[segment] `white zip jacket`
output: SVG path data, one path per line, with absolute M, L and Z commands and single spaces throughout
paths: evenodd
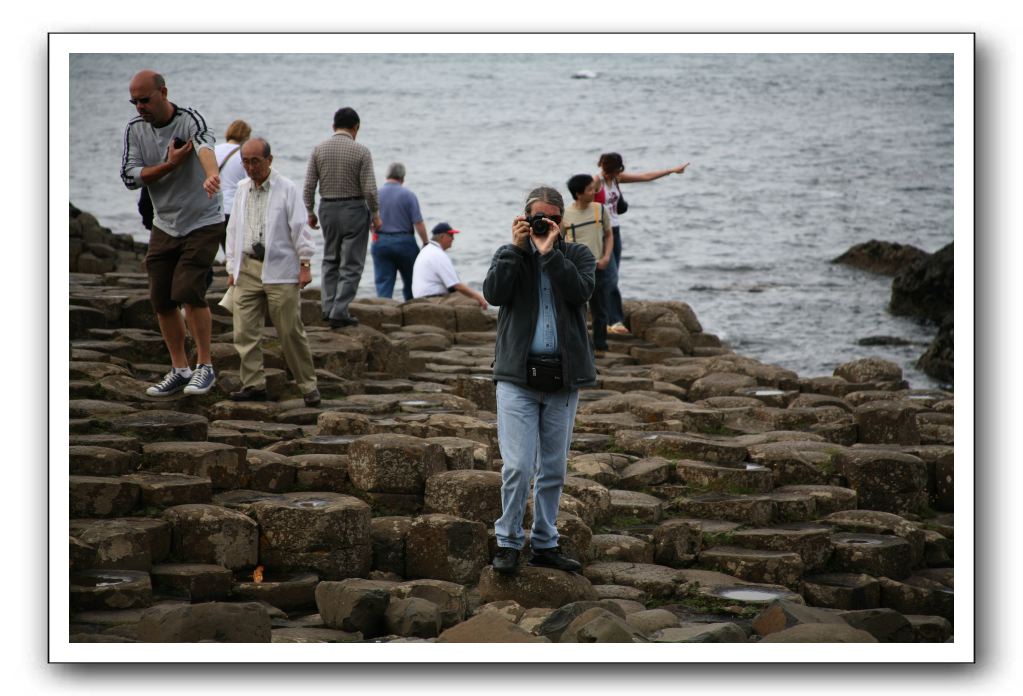
M 315 249 L 312 233 L 307 224 L 307 214 L 301 198 L 301 192 L 292 181 L 270 169 L 270 196 L 267 208 L 267 220 L 264 244 L 266 249 L 262 272 L 263 284 L 286 284 L 299 282 L 299 259 L 312 259 Z M 228 273 L 237 279 L 239 274 L 247 235 L 245 219 L 245 208 L 252 181 L 249 177 L 239 182 L 227 230 L 226 249 L 226 265 Z

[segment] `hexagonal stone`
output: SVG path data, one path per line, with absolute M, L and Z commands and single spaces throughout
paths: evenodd
M 596 600 L 596 596 L 589 580 L 580 575 L 547 568 L 526 566 L 514 575 L 503 575 L 498 573 L 490 566 L 484 568 L 479 579 L 479 590 L 481 598 L 486 602 L 505 600 L 512 600 L 525 607 L 560 607 L 571 602 L 583 600 Z
M 926 503 L 927 468 L 922 460 L 911 455 L 879 449 L 850 449 L 835 457 L 835 470 L 849 482 L 849 487 L 857 491 L 859 508 L 899 514 L 916 511 Z
M 140 453 L 142 448 L 139 438 L 113 433 L 72 433 L 69 438 L 69 446 L 74 447 L 103 447 L 131 453 Z
M 757 386 L 756 379 L 747 375 L 723 372 L 714 372 L 705 375 L 694 381 L 690 387 L 688 396 L 691 401 L 696 401 L 710 397 L 730 395 L 741 389 L 749 389 Z
M 90 559 L 92 569 L 118 569 L 148 571 L 153 563 L 161 561 L 169 554 L 171 535 L 170 525 L 164 521 L 140 518 L 102 519 L 71 519 L 69 525 L 70 534 L 93 549 Z
M 612 487 L 618 484 L 620 477 L 614 466 L 616 459 L 615 455 L 594 453 L 571 458 L 567 464 L 567 471 L 574 476 L 592 480 L 604 486 Z M 624 462 L 628 461 L 618 456 Z
M 164 410 L 150 410 L 109 419 L 109 429 L 114 432 L 134 437 L 144 442 L 167 441 L 205 441 L 209 424 L 206 418 L 198 415 Z
M 892 535 L 904 538 L 911 546 L 911 563 L 915 567 L 922 563 L 926 547 L 926 537 L 917 524 L 895 514 L 870 510 L 846 510 L 833 513 L 819 520 L 821 524 L 829 525 L 840 531 L 886 535 Z
M 468 595 L 465 587 L 457 583 L 430 579 L 417 579 L 400 583 L 390 588 L 391 599 L 419 598 L 433 603 L 438 609 L 442 628 L 447 628 L 464 620 L 468 611 Z
M 634 519 L 649 523 L 658 523 L 663 515 L 663 501 L 654 496 L 636 491 L 627 491 L 614 489 L 609 491 L 611 499 L 611 515 L 615 518 L 623 518 Z
M 87 570 L 73 573 L 70 578 L 70 603 L 72 609 L 78 611 L 147 607 L 152 604 L 152 590 L 149 574 L 141 571 L 123 570 Z
M 431 437 L 426 439 L 427 442 L 440 445 L 444 450 L 446 462 L 446 467 L 448 471 L 475 469 L 476 451 L 479 443 L 465 438 L 451 437 Z
M 600 523 L 608 519 L 611 514 L 611 500 L 609 490 L 595 481 L 580 477 L 566 476 L 563 489 L 563 493 L 579 501 L 589 513 L 595 523 Z
M 286 492 L 294 486 L 296 475 L 296 469 L 293 463 L 285 456 L 264 450 L 254 449 L 248 449 L 246 453 L 246 461 L 249 474 L 247 480 L 246 487 L 250 489 L 272 492 Z
M 346 455 L 330 454 L 302 454 L 289 456 L 289 459 L 295 469 L 294 489 L 301 491 L 325 491 L 350 494 L 354 489 L 348 477 L 348 459 Z
M 171 524 L 173 529 L 172 546 L 172 557 L 185 562 L 220 564 L 232 570 L 255 565 L 258 557 L 258 527 L 254 521 L 242 513 L 213 505 L 192 504 L 172 507 L 164 511 L 163 518 Z
M 857 383 L 861 384 L 875 382 L 897 381 L 902 379 L 902 369 L 895 363 L 875 357 L 869 357 L 852 361 L 839 365 L 834 371 L 834 376 L 852 383 Z
M 905 578 L 910 574 L 912 559 L 910 543 L 898 536 L 843 532 L 832 535 L 833 553 L 828 567 L 836 572 L 865 573 L 872 576 L 884 576 L 898 580 Z
M 406 575 L 411 578 L 431 578 L 464 584 L 476 582 L 481 571 L 488 561 L 487 527 L 482 523 L 442 514 L 426 514 L 414 520 L 408 532 L 406 544 Z
M 831 443 L 807 440 L 789 440 L 763 443 L 749 446 L 749 458 L 751 462 L 765 466 L 772 470 L 775 486 L 800 485 L 816 485 L 826 483 L 826 475 L 834 470 L 834 458 L 846 448 Z
M 615 534 L 598 534 L 592 536 L 592 556 L 593 560 L 614 561 L 621 561 L 645 563 L 653 563 L 654 558 L 653 545 L 640 539 L 630 536 Z
M 683 460 L 675 463 L 672 480 L 681 484 L 700 489 L 733 493 L 768 493 L 774 484 L 771 469 L 761 465 L 750 463 L 724 466 L 693 460 Z
M 132 472 L 135 468 L 139 458 L 137 454 L 107 447 L 97 446 L 71 445 L 69 449 L 69 473 L 73 475 L 96 476 L 116 476 Z
M 839 624 L 844 623 L 842 618 L 835 612 L 819 608 L 805 606 L 801 604 L 780 600 L 774 600 L 762 609 L 753 621 L 752 627 L 760 636 L 766 636 L 798 625 L 813 624 Z
M 855 416 L 860 442 L 867 443 L 912 445 L 921 443 L 921 434 L 917 421 L 915 405 L 900 402 L 882 401 L 875 401 L 856 407 Z
M 201 503 L 209 503 L 212 499 L 212 488 L 210 478 L 171 473 L 152 473 L 142 472 L 121 477 L 139 486 L 142 507 L 164 508 L 182 504 Z
M 137 628 L 138 639 L 142 642 L 185 642 L 194 643 L 206 641 L 225 642 L 271 642 L 271 620 L 266 608 L 261 604 L 253 602 L 238 603 L 218 602 L 196 604 L 165 604 L 152 607 L 144 612 Z
M 868 575 L 856 573 L 822 573 L 803 577 L 801 593 L 810 605 L 829 608 L 850 610 L 875 608 L 880 606 L 880 585 L 876 579 Z
M 685 595 L 684 585 L 686 584 L 684 571 L 653 564 L 640 564 L 628 562 L 594 562 L 583 567 L 583 575 L 595 584 L 612 584 L 629 586 L 643 591 L 653 598 L 668 598 Z
M 580 614 L 565 630 L 559 639 L 559 643 L 630 643 L 647 642 L 642 633 L 616 614 L 600 607 L 594 607 Z
M 359 631 L 367 638 L 384 635 L 386 631 L 385 611 L 390 600 L 389 590 L 396 583 L 384 581 L 375 581 L 360 579 L 346 579 L 339 581 L 327 581 L 319 583 L 315 590 L 315 598 L 318 611 L 326 627 L 352 632 Z
M 71 517 L 115 517 L 127 515 L 136 507 L 139 499 L 139 486 L 133 482 L 119 478 L 84 476 L 71 475 L 69 479 L 69 504 Z
M 909 622 L 915 634 L 915 639 L 911 642 L 930 643 L 945 643 L 953 634 L 953 628 L 951 622 L 942 617 L 921 615 L 906 615 L 905 617 Z
M 815 519 L 816 515 L 816 499 L 808 493 L 800 492 L 782 492 L 772 491 L 766 495 L 771 499 L 773 509 L 772 519 L 778 522 L 803 522 Z
M 502 482 L 501 474 L 497 472 L 464 470 L 437 473 L 426 480 L 424 500 L 424 511 L 431 513 L 440 513 L 484 523 L 490 525 L 502 515 L 501 486 Z
M 773 514 L 772 500 L 768 496 L 745 495 L 732 495 L 716 493 L 710 493 L 696 496 L 679 498 L 668 503 L 671 510 L 676 510 L 689 517 L 714 520 L 725 520 L 761 526 L 769 524 Z
M 939 616 L 952 621 L 954 617 L 954 590 L 915 575 L 900 581 L 887 577 L 878 578 L 881 589 L 881 605 L 895 610 L 905 615 L 916 614 Z
M 372 568 L 377 571 L 384 572 L 391 572 L 403 578 L 406 574 L 406 540 L 413 518 L 404 516 L 385 516 L 371 518 L 372 558 Z
M 832 553 L 831 536 L 833 531 L 831 527 L 809 523 L 796 523 L 763 528 L 750 528 L 732 532 L 729 536 L 729 540 L 736 545 L 748 548 L 781 551 L 791 551 L 799 554 L 808 570 L 820 568 L 826 565 Z
M 276 608 L 290 612 L 315 606 L 315 589 L 319 582 L 319 578 L 315 573 L 302 571 L 294 572 L 266 570 L 258 583 L 254 578 L 250 581 L 247 573 L 232 585 L 231 592 L 232 598 L 264 602 Z
M 701 530 L 700 523 L 691 520 L 671 519 L 659 525 L 653 532 L 653 546 L 654 554 L 653 561 L 660 565 L 676 568 L 690 565 L 695 559 L 701 547 Z
M 232 572 L 220 565 L 208 564 L 160 564 L 153 566 L 150 572 L 152 585 L 159 594 L 185 598 L 192 602 L 200 602 L 224 600 L 230 595 L 232 584 Z
M 360 490 L 384 493 L 422 494 L 428 477 L 446 470 L 446 460 L 442 446 L 412 436 L 381 434 L 365 436 L 352 443 L 349 452 L 349 475 L 354 485 Z
M 621 473 L 620 486 L 627 489 L 639 489 L 650 486 L 666 483 L 669 479 L 674 466 L 671 461 L 658 457 L 653 457 L 639 460 L 628 465 Z
M 356 498 L 339 493 L 285 493 L 278 498 L 254 503 L 252 509 L 260 530 L 260 557 L 268 568 L 311 568 L 322 577 L 332 580 L 366 575 L 370 570 L 372 555 L 369 506 Z
M 388 634 L 394 635 L 427 638 L 437 637 L 441 630 L 441 618 L 437 605 L 425 599 L 410 597 L 402 599 L 392 599 L 389 603 L 385 612 L 385 621 Z
M 757 583 L 778 584 L 796 588 L 804 570 L 802 559 L 797 553 L 776 551 L 749 549 L 738 547 L 717 547 L 700 552 L 699 557 L 700 564 L 713 570 L 729 574 L 739 578 Z
M 209 478 L 213 489 L 233 489 L 245 487 L 248 476 L 248 468 L 243 448 L 215 442 L 162 442 L 144 445 L 141 468 L 146 471 L 161 473 L 177 473 Z
M 822 517 L 838 511 L 855 509 L 857 505 L 857 495 L 855 490 L 838 486 L 818 485 L 793 485 L 774 488 L 773 493 L 801 493 L 809 495 L 814 499 L 816 515 Z
M 748 455 L 746 446 L 736 444 L 728 438 L 669 431 L 658 431 L 652 432 L 623 430 L 615 433 L 615 442 L 629 452 L 644 456 L 659 456 L 671 459 L 690 459 L 715 463 L 742 463 Z
M 437 643 L 549 643 L 549 639 L 537 636 L 511 622 L 496 612 L 484 612 L 444 631 L 437 639 Z

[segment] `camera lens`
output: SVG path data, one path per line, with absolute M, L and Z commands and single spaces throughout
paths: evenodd
M 538 236 L 545 236 L 549 230 L 549 225 L 547 221 L 543 219 L 542 215 L 537 214 L 526 219 L 529 223 L 534 234 Z

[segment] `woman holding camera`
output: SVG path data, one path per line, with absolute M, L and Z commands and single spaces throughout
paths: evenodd
M 595 201 L 605 204 L 610 214 L 613 238 L 613 254 L 620 279 L 620 269 L 622 245 L 618 217 L 627 211 L 627 205 L 623 199 L 619 184 L 626 183 L 649 182 L 671 174 L 683 174 L 690 163 L 688 162 L 677 167 L 640 173 L 626 173 L 623 160 L 619 152 L 601 153 L 598 164 L 602 171 L 593 177 L 596 188 Z M 609 333 L 624 334 L 630 333 L 623 323 L 624 319 L 621 296 L 616 284 L 611 291 L 610 322 Z

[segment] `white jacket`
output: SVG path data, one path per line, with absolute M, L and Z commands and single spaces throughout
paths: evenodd
M 307 224 L 307 213 L 301 199 L 301 192 L 292 181 L 270 169 L 270 197 L 267 208 L 267 221 L 264 244 L 266 249 L 262 272 L 263 284 L 299 283 L 299 259 L 312 259 L 315 249 L 312 233 Z M 226 271 L 236 279 L 239 275 L 247 231 L 245 223 L 245 206 L 252 182 L 249 177 L 239 182 L 230 218 L 227 226 L 226 253 Z

